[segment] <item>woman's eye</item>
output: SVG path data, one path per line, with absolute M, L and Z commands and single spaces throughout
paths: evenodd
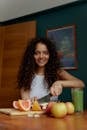
M 43 53 L 47 55 L 49 54 L 46 50 L 46 52 Z
M 38 52 L 33 53 L 36 55 L 40 53 Z
M 41 55 L 39 54 L 48 55 L 49 54 L 48 51 L 40 52 L 38 51 L 33 54 L 37 55 Z

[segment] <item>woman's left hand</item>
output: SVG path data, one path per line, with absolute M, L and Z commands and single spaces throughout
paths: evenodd
M 54 96 L 57 96 L 61 94 L 62 92 L 62 84 L 58 81 L 57 81 L 53 83 L 50 89 L 50 93 Z

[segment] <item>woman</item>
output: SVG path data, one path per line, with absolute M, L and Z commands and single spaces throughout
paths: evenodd
M 79 79 L 73 76 L 64 70 L 60 68 L 60 62 L 58 58 L 58 56 L 55 45 L 49 39 L 45 38 L 35 38 L 30 41 L 25 51 L 22 62 L 20 66 L 19 72 L 18 75 L 18 85 L 20 89 L 22 99 L 27 99 L 31 98 L 31 99 L 36 97 L 39 100 L 49 101 L 52 97 L 50 96 L 55 96 L 55 97 L 61 94 L 63 86 L 64 87 L 82 88 L 84 87 L 84 82 Z

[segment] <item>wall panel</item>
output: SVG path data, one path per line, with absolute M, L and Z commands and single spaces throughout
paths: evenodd
M 17 81 L 17 75 L 18 71 L 22 56 L 27 45 L 28 40 L 30 40 L 30 39 L 35 37 L 36 35 L 36 22 L 34 21 L 30 21 L 32 22 L 27 22 L 5 26 L 4 37 L 4 41 L 3 39 L 4 43 L 3 49 L 2 68 L 1 66 L 2 70 L 1 80 L 0 95 L 0 107 L 8 107 L 12 105 L 12 101 L 17 99 L 20 98 L 19 90 L 17 88 L 17 84 L 16 79 Z

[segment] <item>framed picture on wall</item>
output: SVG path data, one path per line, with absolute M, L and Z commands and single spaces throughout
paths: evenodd
M 59 28 L 49 29 L 46 30 L 46 36 L 52 40 L 55 44 L 58 51 L 58 55 L 60 59 L 61 65 L 62 68 L 67 69 L 77 69 L 77 63 L 76 48 L 76 29 L 75 25 L 70 25 L 68 26 L 64 26 Z

